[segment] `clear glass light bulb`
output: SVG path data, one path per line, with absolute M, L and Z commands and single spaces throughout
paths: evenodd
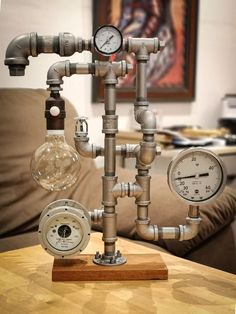
M 48 134 L 45 139 L 45 143 L 38 148 L 35 152 L 31 160 L 31 172 L 33 177 L 39 185 L 48 190 L 55 191 L 65 190 L 71 186 L 77 181 L 80 169 L 80 163 L 78 154 L 71 146 L 66 143 L 65 139 L 64 134 Z

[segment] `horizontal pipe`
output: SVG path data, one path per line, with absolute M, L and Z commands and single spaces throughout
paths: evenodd
M 49 69 L 47 75 L 47 81 L 46 83 L 51 86 L 50 87 L 49 89 L 56 88 L 61 84 L 63 84 L 63 80 L 62 79 L 64 76 L 69 77 L 75 74 L 94 74 L 95 71 L 94 64 L 90 63 L 72 63 L 68 60 L 65 61 L 60 61 L 53 64 Z
M 186 220 L 186 224 L 184 225 L 180 225 L 177 227 L 158 227 L 155 225 L 150 224 L 150 219 L 146 217 L 146 220 L 141 220 L 137 219 L 136 222 L 136 229 L 139 236 L 145 240 L 156 241 L 160 239 L 176 239 L 180 241 L 187 240 L 189 240 L 193 238 L 198 234 L 200 225 L 201 219 L 200 217 L 196 218 L 187 217 Z
M 5 65 L 8 65 L 11 76 L 23 76 L 25 73 L 25 68 L 29 63 L 28 57 L 31 56 L 36 57 L 41 53 L 55 53 L 61 56 L 70 56 L 77 52 L 81 52 L 85 50 L 93 51 L 93 45 L 92 40 L 85 40 L 80 38 L 76 38 L 73 34 L 65 32 L 61 33 L 57 36 L 38 36 L 38 34 L 34 32 L 31 33 L 23 34 L 16 37 L 10 42 L 7 48 L 5 58 Z

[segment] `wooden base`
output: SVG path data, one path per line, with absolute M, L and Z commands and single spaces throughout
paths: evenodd
M 55 259 L 54 262 L 52 272 L 52 281 L 98 281 L 143 280 L 152 280 L 159 279 L 164 280 L 168 279 L 168 270 L 160 255 L 161 254 L 129 254 L 125 256 L 127 260 L 126 264 L 114 266 L 101 266 L 93 263 L 93 259 L 94 255 L 82 255 L 73 259 Z

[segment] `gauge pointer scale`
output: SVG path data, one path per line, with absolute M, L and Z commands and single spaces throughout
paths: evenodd
M 100 49 L 104 47 L 106 44 L 110 43 L 110 41 L 114 36 L 115 35 L 111 35 L 102 45 L 100 48 Z
M 191 205 L 202 203 L 206 203 L 218 197 L 223 190 L 226 182 L 226 172 L 223 164 L 220 158 L 213 152 L 200 147 L 194 147 L 196 148 L 191 148 L 181 151 L 171 162 L 168 168 L 168 183 L 170 188 L 174 194 L 185 202 Z M 197 160 L 198 169 L 195 168 L 196 164 L 192 162 Z
M 197 179 L 199 177 L 204 177 L 209 176 L 209 173 L 204 173 L 200 174 L 192 175 L 180 177 L 178 177 L 173 180 L 179 180 L 191 178 L 196 178 Z

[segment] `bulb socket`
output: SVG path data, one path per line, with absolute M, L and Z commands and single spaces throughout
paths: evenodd
M 64 120 L 66 116 L 65 107 L 65 101 L 61 98 L 59 94 L 55 94 L 57 95 L 52 95 L 46 100 L 45 105 L 45 112 L 46 124 L 47 130 L 64 130 Z M 58 108 L 59 115 L 55 115 L 51 114 L 55 111 L 55 108 Z M 53 108 L 54 110 L 51 109 Z

